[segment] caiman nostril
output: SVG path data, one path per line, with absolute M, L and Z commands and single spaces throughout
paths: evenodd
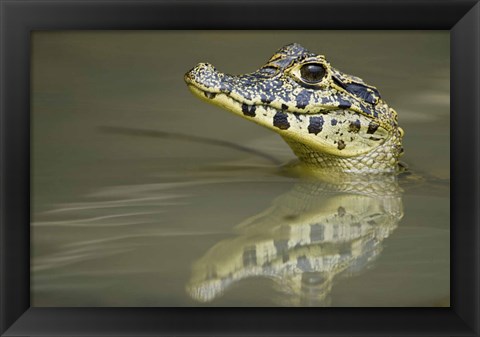
M 206 73 L 212 72 L 216 72 L 216 69 L 212 64 L 203 62 L 202 63 L 198 63 L 191 71 L 192 72 L 208 72 Z
M 201 63 L 200 63 L 196 66 L 198 67 L 202 67 L 213 70 L 214 71 L 216 70 L 214 66 L 212 64 L 205 62 Z

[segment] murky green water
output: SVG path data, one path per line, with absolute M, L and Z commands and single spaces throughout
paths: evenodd
M 449 306 L 450 231 L 449 226 L 449 32 L 320 32 L 247 32 L 137 32 L 34 32 L 32 50 L 32 305 L 37 306 L 274 306 L 279 305 L 354 306 Z M 294 158 L 288 146 L 276 134 L 199 100 L 189 93 L 183 81 L 183 74 L 200 61 L 208 61 L 227 73 L 247 73 L 262 65 L 279 47 L 295 41 L 311 50 L 325 55 L 334 67 L 360 77 L 377 86 L 387 102 L 398 111 L 401 126 L 406 130 L 404 160 L 421 180 L 347 182 L 348 189 L 338 189 L 324 182 L 307 182 L 285 175 L 278 165 Z

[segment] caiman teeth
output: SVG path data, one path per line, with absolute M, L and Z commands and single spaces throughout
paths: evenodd
M 255 110 L 256 112 L 256 106 L 254 105 L 248 105 L 244 103 L 242 105 L 242 111 L 244 115 L 252 117 L 255 117 L 256 115 Z
M 210 92 L 204 91 L 204 95 L 208 98 L 211 99 L 215 98 L 216 94 L 217 95 L 216 93 L 212 93 Z

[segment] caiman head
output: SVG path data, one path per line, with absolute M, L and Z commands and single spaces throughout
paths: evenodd
M 346 74 L 332 67 L 323 55 L 317 55 L 295 43 L 286 46 L 277 51 L 264 66 L 253 73 L 235 76 L 219 72 L 211 64 L 201 63 L 184 75 L 185 80 L 190 90 L 199 97 L 278 133 L 288 144 L 296 155 L 308 168 L 347 172 L 392 172 L 397 169 L 399 156 L 403 153 L 402 144 L 403 131 L 398 125 L 396 112 L 387 105 L 376 88 L 367 84 L 360 78 Z

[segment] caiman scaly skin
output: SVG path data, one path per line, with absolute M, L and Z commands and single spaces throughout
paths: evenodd
M 397 114 L 381 97 L 377 89 L 357 77 L 346 74 L 332 67 L 323 55 L 317 55 L 295 43 L 286 46 L 276 52 L 265 65 L 253 73 L 235 76 L 219 72 L 209 63 L 201 63 L 187 73 L 184 78 L 190 90 L 202 99 L 219 106 L 276 132 L 284 139 L 303 164 L 312 169 L 329 170 L 347 172 L 395 172 L 398 168 L 398 160 L 403 151 L 402 146 L 403 130 L 398 126 Z

